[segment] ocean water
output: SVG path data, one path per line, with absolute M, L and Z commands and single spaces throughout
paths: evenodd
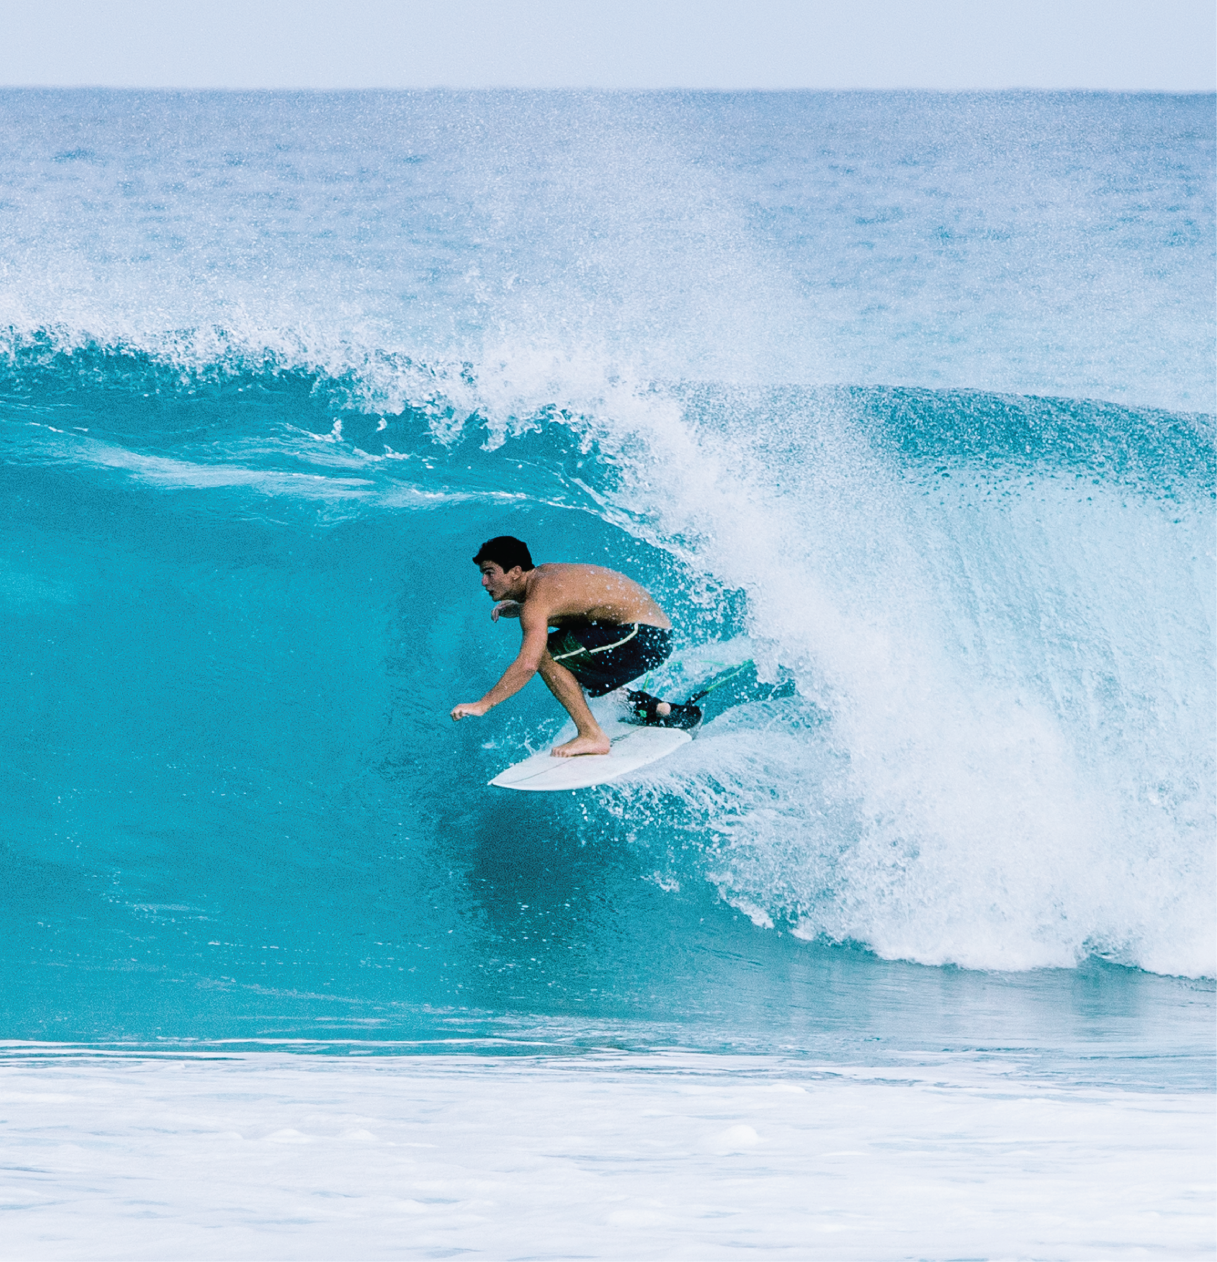
M 0 439 L 3 449 L 0 838 L 7 931 L 0 943 L 0 1005 L 11 1073 L 60 1074 L 65 1051 L 95 1084 L 205 1049 L 278 1083 L 291 1066 L 325 1093 L 355 1052 L 477 1098 L 501 1077 L 543 1102 L 578 1066 L 604 1100 L 633 1098 L 607 1048 L 650 1083 L 679 1049 L 681 1072 L 756 1075 L 936 1074 L 962 1092 L 1085 1092 L 1097 1118 L 1118 1105 L 1129 1129 L 1098 1134 L 1082 1165 L 1134 1143 L 1143 1098 L 1209 1109 L 1214 1041 L 1214 99 L 1210 96 L 1019 94 L 156 93 L 24 90 L 0 92 Z M 504 794 L 485 782 L 556 733 L 564 717 L 539 681 L 482 719 L 452 725 L 447 711 L 484 693 L 516 652 L 515 628 L 493 624 L 470 557 L 487 536 L 520 535 L 538 559 L 605 563 L 643 581 L 673 618 L 679 647 L 652 690 L 684 695 L 725 666 L 753 660 L 765 688 L 735 690 L 686 748 L 627 781 L 569 795 Z M 1115 1242 L 1082 1228 L 1059 1256 L 1208 1255 L 1204 1235 L 1170 1235 L 1164 1199 Z M 643 1256 L 651 1209 L 604 1211 L 604 1256 Z M 417 1255 L 512 1242 L 477 1215 L 418 1246 Z M 907 1256 L 999 1249 L 994 1216 L 980 1233 L 908 1244 Z M 231 1236 L 232 1256 L 267 1256 L 273 1213 L 251 1238 Z M 859 1113 L 927 1118 L 916 1093 Z M 739 1115 L 735 1140 L 696 1151 L 734 1153 L 765 1129 Z M 867 1236 L 858 1256 L 906 1256 L 892 1234 Z M 626 1118 L 598 1144 L 651 1142 Z M 737 1246 L 676 1231 L 694 1257 Z M 1186 1213 L 1211 1222 L 1211 1178 Z M 137 1178 L 137 1143 L 106 1158 Z M 1051 1224 L 1009 1256 L 1051 1247 Z M 1006 1211 L 1022 1198 L 1010 1151 Z M 1212 1165 L 1202 1139 L 1182 1159 Z

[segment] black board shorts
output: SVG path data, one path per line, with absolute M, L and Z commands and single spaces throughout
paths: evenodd
M 549 633 L 547 645 L 551 658 L 572 672 L 590 697 L 600 697 L 640 677 L 666 660 L 672 651 L 671 630 L 648 624 L 593 624 L 560 628 Z

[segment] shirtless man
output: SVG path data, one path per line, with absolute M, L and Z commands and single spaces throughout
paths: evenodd
M 477 702 L 459 704 L 450 711 L 453 720 L 482 715 L 523 688 L 537 672 L 577 725 L 577 737 L 551 750 L 555 756 L 604 755 L 610 751 L 610 740 L 593 717 L 584 696 L 601 697 L 661 664 L 671 653 L 671 622 L 643 587 L 621 574 L 600 566 L 552 563 L 534 567 L 527 545 L 511 536 L 499 536 L 483 545 L 474 559 L 482 574 L 482 586 L 495 602 L 491 618 L 520 618 L 522 630 L 521 651 L 496 685 Z M 631 692 L 630 702 L 638 721 L 668 726 L 693 727 L 701 718 L 694 706 L 675 706 L 639 692 Z

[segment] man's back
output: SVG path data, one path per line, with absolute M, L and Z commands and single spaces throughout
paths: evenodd
M 670 629 L 671 623 L 658 605 L 644 588 L 626 576 L 605 567 L 584 564 L 548 563 L 535 568 L 528 576 L 528 591 L 523 606 L 544 613 L 550 626 L 562 627 L 590 623 L 629 624 L 637 623 Z

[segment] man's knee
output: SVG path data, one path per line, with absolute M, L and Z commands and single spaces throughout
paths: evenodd
M 582 686 L 574 673 L 555 660 L 546 651 L 537 670 L 544 682 L 551 688 L 555 686 L 573 688 L 582 692 Z

